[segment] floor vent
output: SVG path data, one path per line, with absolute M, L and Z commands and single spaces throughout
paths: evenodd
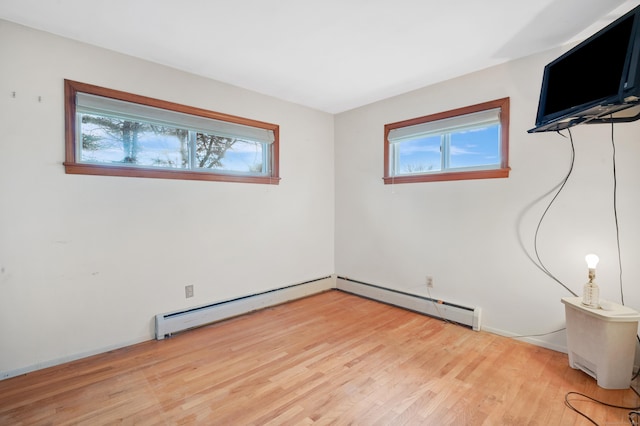
M 256 294 L 183 310 L 155 315 L 156 340 L 161 340 L 175 333 L 254 311 L 331 289 L 335 287 L 335 282 L 332 276 L 321 278 Z
M 473 308 L 451 303 L 422 296 L 382 287 L 338 276 L 336 282 L 336 289 L 343 291 L 392 305 L 407 309 L 433 317 L 440 318 L 468 327 L 476 331 L 480 331 L 481 310 L 479 307 Z

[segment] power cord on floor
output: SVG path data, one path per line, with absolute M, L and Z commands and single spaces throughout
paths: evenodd
M 589 421 L 594 425 L 598 426 L 598 423 L 590 417 L 573 406 L 569 400 L 569 395 L 577 395 L 586 398 L 591 401 L 609 407 L 618 409 L 631 410 L 629 413 L 629 420 L 632 426 L 638 426 L 637 420 L 640 413 L 640 406 L 629 407 L 625 406 L 621 406 L 607 403 L 581 393 L 570 391 L 565 396 L 565 405 L 575 412 Z M 640 395 L 632 385 L 630 388 L 636 395 L 640 397 Z

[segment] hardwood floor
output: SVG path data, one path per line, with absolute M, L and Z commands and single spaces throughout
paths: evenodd
M 484 332 L 479 332 L 338 291 L 331 291 L 187 332 L 162 341 L 151 341 L 21 376 L 0 381 L 0 425 L 132 424 L 279 425 L 287 424 L 434 425 L 588 425 L 593 424 L 565 406 L 564 399 L 568 391 L 576 391 L 616 405 L 637 406 L 640 398 L 631 390 L 606 390 L 598 387 L 592 378 L 568 366 L 567 355 Z M 572 395 L 573 403 L 601 425 L 629 425 L 628 409 L 609 408 Z

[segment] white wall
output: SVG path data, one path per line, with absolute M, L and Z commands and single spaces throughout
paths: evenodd
M 426 275 L 434 277 L 433 297 L 482 309 L 482 329 L 510 336 L 547 333 L 564 327 L 564 306 L 559 300 L 571 294 L 539 270 L 528 257 L 533 255 L 533 238 L 538 221 L 551 198 L 548 194 L 568 173 L 570 161 L 570 141 L 555 133 L 528 134 L 527 130 L 534 126 L 543 66 L 562 52 L 558 50 L 512 62 L 340 114 L 335 119 L 336 197 L 336 275 L 427 296 Z M 457 108 L 503 97 L 511 98 L 510 155 L 511 177 L 503 179 L 383 185 L 383 124 Z M 539 233 L 538 251 L 547 268 L 571 289 L 581 295 L 587 272 L 584 256 L 592 251 L 601 257 L 597 278 L 603 297 L 620 303 L 620 290 L 613 210 L 612 151 L 609 125 L 584 126 L 573 128 L 576 152 L 574 171 L 564 190 L 548 213 Z M 640 209 L 640 179 L 640 123 L 615 125 L 615 135 L 617 150 L 618 200 L 625 305 L 640 309 L 640 221 L 636 212 Z M 566 348 L 565 333 L 529 338 L 530 342 L 561 350 Z
M 152 319 L 155 314 L 250 294 L 331 275 L 334 270 L 334 209 L 333 116 L 154 64 L 9 23 L 0 20 L 0 199 L 0 376 L 152 338 Z M 64 174 L 64 133 L 63 82 L 65 78 L 268 122 L 280 124 L 280 185 L 265 185 L 72 175 Z M 195 286 L 195 298 L 185 300 L 184 285 Z
M 483 329 L 507 335 L 530 335 L 550 332 L 564 327 L 564 313 L 560 298 L 570 294 L 531 263 L 533 234 L 553 189 L 569 171 L 570 142 L 557 134 L 526 134 L 533 125 L 543 65 L 561 53 L 560 49 L 506 64 L 337 115 L 326 114 L 140 60 L 0 21 L 0 312 L 0 376 L 152 338 L 154 314 L 254 293 L 332 274 L 427 296 L 425 275 L 434 276 L 433 297 L 483 308 Z M 281 184 L 277 186 L 72 175 L 64 175 L 63 79 L 67 78 L 281 125 Z M 392 185 L 382 185 L 384 124 L 507 96 L 511 97 L 510 178 L 503 179 Z M 621 301 L 613 212 L 610 129 L 609 125 L 575 127 L 576 162 L 573 175 L 547 216 L 539 236 L 539 253 L 549 269 L 578 294 L 587 278 L 584 254 L 594 251 L 601 257 L 597 278 L 604 298 Z M 625 303 L 640 309 L 640 224 L 636 212 L 640 206 L 639 123 L 616 125 L 619 218 Z M 561 350 L 566 346 L 564 332 L 529 338 L 531 342 Z M 183 297 L 186 283 L 196 286 L 193 300 Z

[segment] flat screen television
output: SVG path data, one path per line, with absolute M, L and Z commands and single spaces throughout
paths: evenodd
M 545 66 L 535 126 L 529 133 L 561 130 L 583 123 L 587 124 L 635 121 L 640 118 L 640 5 Z

